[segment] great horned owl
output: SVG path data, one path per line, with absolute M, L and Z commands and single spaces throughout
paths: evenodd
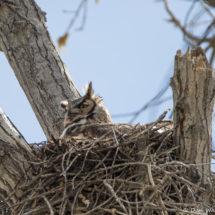
M 102 105 L 104 103 L 103 102 L 102 98 L 98 95 L 94 95 L 94 93 L 92 87 L 92 82 L 91 82 L 89 83 L 88 83 L 85 89 L 85 95 L 82 97 L 78 99 L 72 101 L 70 100 L 62 101 L 61 103 L 61 107 L 64 111 L 64 130 L 60 137 L 60 138 L 64 138 L 74 136 L 94 136 L 91 131 L 95 130 L 95 126 L 103 124 L 112 123 L 111 118 L 109 113 L 106 107 Z M 89 127 L 90 124 L 90 128 L 87 132 L 87 126 Z M 94 128 L 92 128 L 92 125 L 94 125 Z

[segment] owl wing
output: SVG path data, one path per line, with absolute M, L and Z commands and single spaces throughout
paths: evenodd
M 114 133 L 118 136 L 121 135 L 123 135 L 130 132 L 135 126 L 136 125 L 128 124 L 104 124 L 106 123 L 102 124 L 97 123 L 93 124 L 88 124 L 72 126 L 66 129 L 68 130 L 64 131 L 64 138 L 70 138 L 76 136 L 80 137 L 97 138 L 104 136 L 107 138 L 112 138 L 114 137 Z

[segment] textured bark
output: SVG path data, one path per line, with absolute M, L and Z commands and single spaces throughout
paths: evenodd
M 4 199 L 8 206 L 16 203 L 21 196 L 22 192 L 19 186 L 24 183 L 27 177 L 32 177 L 32 170 L 29 163 L 23 161 L 30 161 L 34 159 L 34 155 L 32 154 L 31 149 L 23 137 L 6 116 L 0 108 L 0 174 L 0 199 Z M 16 188 L 16 192 L 11 192 Z
M 195 50 L 189 51 L 189 49 L 185 55 L 182 55 L 180 49 L 175 57 L 175 62 L 174 75 L 171 79 L 171 86 L 173 90 L 174 108 L 174 143 L 179 146 L 178 152 L 178 157 L 183 160 L 184 159 L 193 164 L 204 164 L 197 166 L 197 169 L 194 168 L 190 173 L 195 183 L 198 183 L 205 187 L 211 186 L 210 180 L 212 144 L 212 120 L 214 103 L 215 87 L 215 75 L 213 70 L 208 67 L 208 63 L 204 51 L 199 46 Z
M 62 122 L 63 118 L 63 114 L 60 108 L 60 101 L 67 99 L 74 99 L 79 97 L 80 95 L 73 83 L 71 78 L 52 41 L 45 25 L 45 15 L 33 0 L 24 0 L 4 1 L 0 0 L 0 45 L 1 49 L 5 54 L 20 84 L 26 95 L 37 118 L 47 138 L 50 138 L 52 134 L 55 137 L 59 137 L 63 128 Z

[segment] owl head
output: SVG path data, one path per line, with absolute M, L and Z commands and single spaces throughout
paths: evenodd
M 103 106 L 103 102 L 102 98 L 98 95 L 94 95 L 94 93 L 92 87 L 92 82 L 89 82 L 86 87 L 85 90 L 85 95 L 82 97 L 72 101 L 73 100 L 66 100 L 61 102 L 61 107 L 64 111 L 64 126 L 65 128 L 71 125 L 76 124 L 81 124 L 102 123 L 111 123 L 111 118 L 109 113 L 107 109 Z

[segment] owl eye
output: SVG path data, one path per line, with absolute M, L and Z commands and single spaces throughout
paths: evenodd
M 88 106 L 88 104 L 81 104 L 79 107 L 81 109 L 89 107 Z

